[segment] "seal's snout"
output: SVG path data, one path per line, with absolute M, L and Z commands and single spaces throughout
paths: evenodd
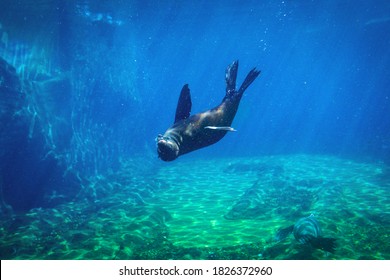
M 179 153 L 179 149 L 176 143 L 173 142 L 173 141 L 162 138 L 159 138 L 157 142 L 157 149 L 159 158 L 160 158 L 164 161 L 172 161 L 176 159 L 178 157 Z

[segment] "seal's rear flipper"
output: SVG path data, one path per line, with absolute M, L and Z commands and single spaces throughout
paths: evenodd
M 225 75 L 226 81 L 226 94 L 224 99 L 223 100 L 229 99 L 240 100 L 244 92 L 249 86 L 258 76 L 261 72 L 254 68 L 249 72 L 239 90 L 237 92 L 236 89 L 236 82 L 238 67 L 238 59 L 231 64 L 227 67 Z
M 334 238 L 326 238 L 318 237 L 316 238 L 312 238 L 310 241 L 311 246 L 315 248 L 319 249 L 332 253 L 336 252 L 335 251 L 336 244 L 335 243 L 336 239 Z
M 175 123 L 180 120 L 188 118 L 190 115 L 192 105 L 190 93 L 190 88 L 189 90 L 188 84 L 185 84 L 182 89 L 178 102 L 175 117 Z
M 257 70 L 255 69 L 257 68 L 253 68 L 248 74 L 245 79 L 240 88 L 238 91 L 238 97 L 241 98 L 244 92 L 255 79 L 257 78 L 261 71 Z
M 278 242 L 283 241 L 287 236 L 291 234 L 294 228 L 294 225 L 291 225 L 291 226 L 284 228 L 282 228 L 278 230 L 274 239 Z
M 227 67 L 225 74 L 226 84 L 226 96 L 229 97 L 233 96 L 235 93 L 236 86 L 236 82 L 238 67 L 238 65 L 239 63 L 238 60 L 234 61 Z

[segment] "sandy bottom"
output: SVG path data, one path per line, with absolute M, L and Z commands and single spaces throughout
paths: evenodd
M 3 217 L 0 224 L 0 258 L 5 259 L 390 259 L 390 167 L 380 163 L 364 163 L 329 156 L 291 155 L 253 158 L 222 158 L 210 160 L 181 160 L 168 164 L 140 163 L 136 161 L 128 161 L 119 172 L 86 181 L 77 199 L 70 203 L 61 204 L 56 209 L 34 209 L 27 213 Z M 323 237 L 337 238 L 336 253 L 328 253 L 298 243 L 292 235 L 279 243 L 274 238 L 278 229 L 294 224 L 296 220 L 314 214 L 321 227 Z

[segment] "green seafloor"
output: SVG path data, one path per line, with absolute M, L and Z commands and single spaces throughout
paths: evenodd
M 149 162 L 135 159 L 124 163 L 120 171 L 85 181 L 77 199 L 50 209 L 33 209 L 25 214 L 17 214 L 1 219 L 0 230 L 0 259 L 234 259 L 354 259 L 390 259 L 390 167 L 381 163 L 368 163 L 321 155 L 289 155 L 248 158 L 221 158 L 209 160 L 188 160 L 184 158 L 169 164 L 155 165 Z M 293 224 L 299 219 L 313 213 L 320 224 L 323 236 L 337 239 L 337 246 L 334 255 L 299 243 L 291 236 L 280 242 L 276 241 L 274 237 L 278 229 Z

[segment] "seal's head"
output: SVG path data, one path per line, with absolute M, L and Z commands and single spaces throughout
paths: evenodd
M 164 161 L 172 161 L 176 159 L 179 155 L 179 148 L 177 144 L 174 140 L 169 137 L 165 137 L 161 135 L 159 135 L 156 140 L 157 142 L 157 149 L 159 158 L 160 158 Z

